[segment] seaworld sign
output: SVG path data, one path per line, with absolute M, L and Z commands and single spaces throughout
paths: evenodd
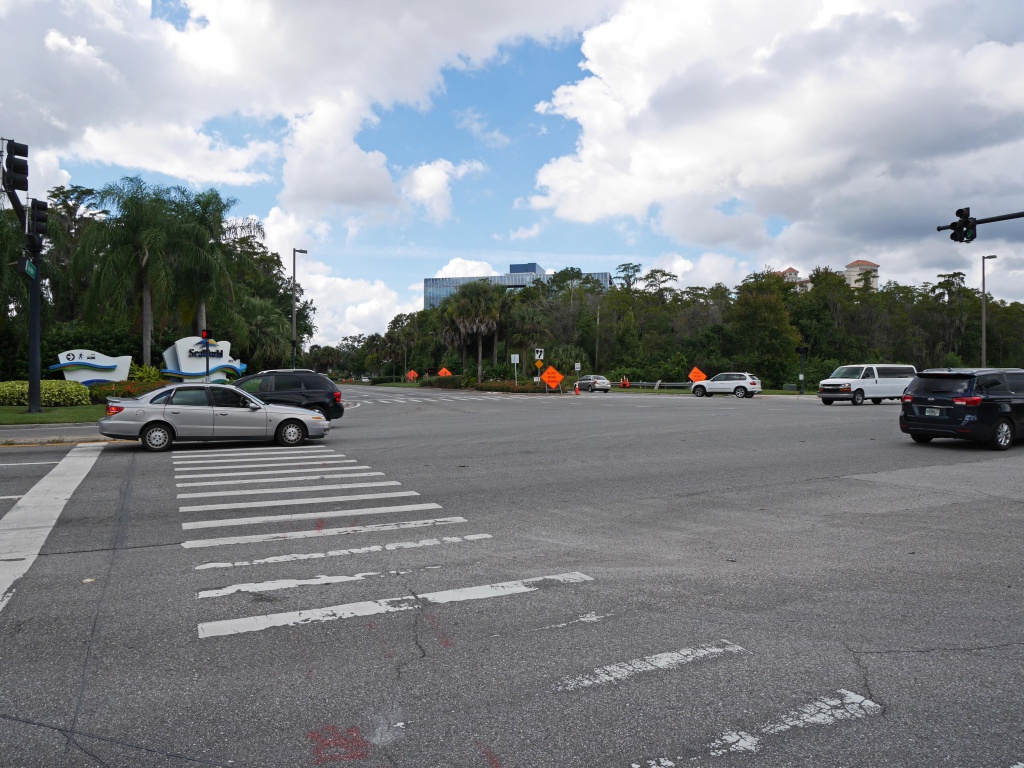
M 79 382 L 87 386 L 94 384 L 123 381 L 128 379 L 132 356 L 109 357 L 91 350 L 75 349 L 63 352 L 58 355 L 58 364 L 49 366 L 49 371 L 62 371 L 66 380 Z
M 230 342 L 205 340 L 198 336 L 194 336 L 180 339 L 163 352 L 164 368 L 160 370 L 167 378 L 187 382 L 201 382 L 207 379 L 207 367 L 210 381 L 226 381 L 228 372 L 239 376 L 243 374 L 247 365 L 230 357 Z

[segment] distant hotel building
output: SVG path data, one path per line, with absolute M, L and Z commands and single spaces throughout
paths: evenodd
M 482 280 L 516 290 L 531 285 L 537 280 L 547 282 L 550 277 L 537 263 L 527 263 L 525 264 L 511 264 L 509 274 L 491 276 L 433 278 L 424 278 L 424 309 L 430 309 L 436 307 L 447 297 L 455 293 L 460 285 Z M 606 288 L 613 287 L 612 275 L 606 271 L 597 273 L 585 273 L 584 277 L 592 278 Z
M 879 265 L 866 260 L 856 260 L 846 265 L 844 276 L 848 285 L 852 288 L 860 287 L 864 273 L 870 273 L 868 287 L 873 291 L 878 291 L 878 275 Z M 809 291 L 813 286 L 811 279 L 800 279 L 799 271 L 791 267 L 777 273 L 788 283 L 795 283 L 796 290 L 800 292 Z

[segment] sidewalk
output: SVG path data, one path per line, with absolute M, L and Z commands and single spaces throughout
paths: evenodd
M 108 442 L 114 440 L 99 434 L 97 422 L 87 423 L 32 425 L 16 425 L 0 426 L 0 446 L 33 445 L 66 443 L 71 444 L 85 442 Z

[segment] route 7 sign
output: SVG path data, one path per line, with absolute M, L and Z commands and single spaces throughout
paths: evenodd
M 544 349 L 540 348 L 535 348 L 535 360 L 540 361 L 544 361 Z

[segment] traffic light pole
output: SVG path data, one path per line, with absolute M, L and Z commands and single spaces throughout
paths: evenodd
M 984 224 L 1020 218 L 1024 218 L 1024 211 L 1015 213 L 973 220 L 974 226 Z M 965 222 L 962 218 L 960 221 L 952 222 L 949 225 L 937 226 L 936 231 L 952 230 L 956 231 L 959 225 L 962 231 Z

